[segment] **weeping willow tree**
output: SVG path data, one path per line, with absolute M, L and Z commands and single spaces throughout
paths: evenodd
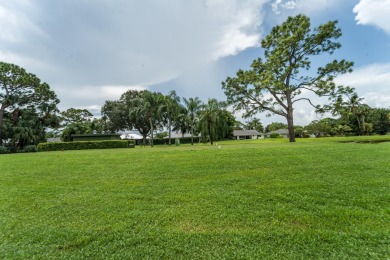
M 209 139 L 211 146 L 215 140 L 219 140 L 224 139 L 231 137 L 235 121 L 234 116 L 228 111 L 226 109 L 227 106 L 225 102 L 220 102 L 215 99 L 209 99 L 207 103 L 202 105 L 199 114 L 199 125 L 201 134 L 203 139 Z

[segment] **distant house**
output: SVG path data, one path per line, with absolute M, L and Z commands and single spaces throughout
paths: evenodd
M 264 134 L 265 139 L 266 138 L 269 138 L 271 135 L 275 133 L 278 134 L 284 138 L 288 138 L 288 129 L 279 129 L 277 130 L 268 132 Z
M 262 133 L 259 132 L 255 130 L 234 130 L 233 133 L 234 138 L 238 140 L 247 139 L 260 139 L 264 138 Z
M 191 134 L 189 133 L 182 134 L 181 132 L 173 132 L 175 131 L 171 132 L 171 139 L 173 139 L 180 138 L 178 139 L 185 138 L 190 138 L 191 136 Z M 165 136 L 164 139 L 169 139 L 169 136 Z M 196 137 L 196 135 L 193 136 Z
M 143 139 L 143 136 L 141 135 L 137 132 L 138 133 L 133 132 L 130 132 L 126 133 L 122 133 L 120 136 L 121 139 L 123 139 L 138 140 Z
M 50 142 L 61 142 L 61 138 L 57 137 L 55 138 L 47 138 L 47 140 L 45 141 Z

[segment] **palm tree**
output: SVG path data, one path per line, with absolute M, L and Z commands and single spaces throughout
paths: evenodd
M 180 131 L 182 135 L 183 138 L 184 136 L 184 134 L 187 133 L 188 130 L 191 130 L 190 125 L 190 119 L 188 115 L 188 111 L 186 107 L 180 104 L 179 105 L 179 109 L 174 121 L 173 130 L 178 131 Z
M 185 98 L 183 98 L 185 105 L 186 106 L 189 118 L 191 130 L 191 143 L 193 146 L 193 141 L 194 127 L 196 123 L 198 113 L 201 107 L 201 100 L 197 97 L 193 98 L 189 98 L 188 100 Z
M 252 120 L 248 122 L 246 126 L 247 130 L 256 130 L 260 132 L 263 132 L 264 130 L 264 128 L 260 120 L 261 119 L 255 118 L 252 119 Z
M 164 97 L 162 94 L 148 91 L 144 91 L 140 97 L 136 98 L 135 103 L 137 104 L 129 110 L 129 115 L 137 118 L 137 120 L 142 120 L 142 122 L 148 121 L 150 129 L 151 137 L 151 147 L 155 146 L 153 143 L 154 135 L 153 137 L 154 131 L 154 127 L 161 122 L 161 113 L 159 112 L 164 103 Z M 144 146 L 147 133 L 145 132 L 141 134 L 143 134 L 144 140 Z
M 347 101 L 342 101 L 339 106 L 338 109 L 339 109 L 338 113 L 346 115 L 348 120 L 349 120 L 350 115 L 354 115 L 356 118 L 358 125 L 358 127 L 360 134 L 364 134 L 366 132 L 365 125 L 366 127 L 365 118 L 367 114 L 368 114 L 370 110 L 369 106 L 361 102 L 363 99 L 358 96 L 357 93 L 352 93 L 352 95 L 347 95 Z
M 144 112 L 141 105 L 133 107 L 132 106 L 129 110 L 129 118 L 132 122 L 132 123 L 143 137 L 143 146 L 146 146 L 146 138 L 150 131 L 150 126 L 149 121 Z
M 167 120 L 168 128 L 168 137 L 169 141 L 168 142 L 170 146 L 171 144 L 171 130 L 174 119 L 176 118 L 179 113 L 179 108 L 180 98 L 173 89 L 172 91 L 170 91 L 168 95 L 164 97 L 164 102 L 160 108 L 160 114 L 165 114 Z

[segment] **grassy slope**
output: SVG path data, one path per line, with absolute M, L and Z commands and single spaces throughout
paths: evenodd
M 328 138 L 325 143 L 312 139 L 290 144 L 284 140 L 223 142 L 211 147 L 206 145 L 108 150 L 74 151 L 4 155 L 0 156 L 0 256 L 7 258 L 108 258 L 178 258 L 345 258 L 350 257 L 373 258 L 390 258 L 390 142 L 374 144 L 338 143 Z

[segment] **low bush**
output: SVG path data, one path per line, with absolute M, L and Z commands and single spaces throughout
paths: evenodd
M 4 146 L 0 146 L 0 154 L 4 154 L 9 153 L 9 150 Z
M 24 147 L 22 151 L 23 152 L 37 152 L 37 146 L 33 145 L 28 145 Z
M 134 148 L 135 142 L 132 140 L 106 140 L 102 141 L 75 141 L 71 142 L 43 143 L 38 143 L 38 151 L 51 151 L 72 150 L 77 150 L 98 149 L 102 149 L 125 148 Z
M 277 133 L 272 133 L 270 136 L 270 138 L 281 138 L 281 136 Z

